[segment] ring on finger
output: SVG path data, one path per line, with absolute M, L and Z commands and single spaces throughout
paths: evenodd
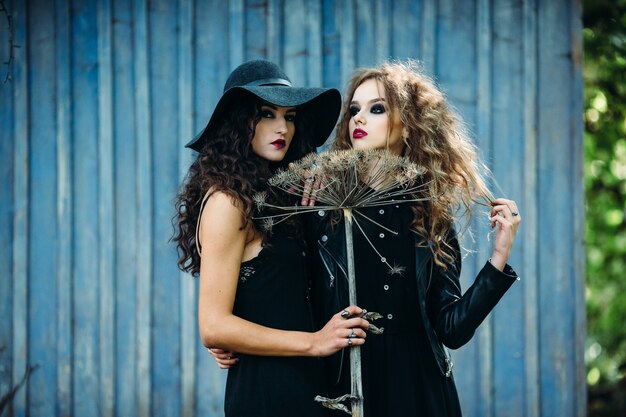
M 348 339 L 347 342 L 348 342 L 348 346 L 352 346 L 353 342 L 352 343 L 352 339 Z
M 345 318 L 349 317 L 350 314 L 349 311 L 344 309 L 341 313 L 341 315 L 344 319 Z
M 514 217 L 519 215 L 519 213 L 517 212 L 513 212 L 512 210 L 512 216 L 514 216 Z
M 354 329 L 351 329 L 351 334 L 349 336 L 350 339 L 355 338 L 358 336 L 354 333 Z

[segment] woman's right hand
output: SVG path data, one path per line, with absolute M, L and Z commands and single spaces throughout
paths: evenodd
M 365 343 L 366 333 L 369 327 L 369 322 L 359 316 L 365 311 L 357 306 L 349 306 L 334 315 L 320 331 L 314 333 L 314 342 L 315 356 L 328 356 L 344 348 L 349 347 L 360 346 Z
M 521 221 L 520 213 L 515 201 L 501 198 L 494 200 L 491 208 L 489 220 L 492 228 L 495 228 L 499 224 L 496 230 L 496 234 L 493 252 L 490 261 L 498 270 L 503 271 L 505 266 L 508 261 L 518 228 Z
M 207 348 L 208 352 L 212 355 L 215 360 L 220 368 L 224 369 L 228 369 L 235 365 L 239 360 L 236 353 L 216 348 Z

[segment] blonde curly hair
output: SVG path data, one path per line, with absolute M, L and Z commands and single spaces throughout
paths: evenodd
M 351 145 L 349 128 L 350 106 L 355 90 L 364 82 L 375 78 L 384 89 L 388 106 L 386 114 L 389 120 L 389 136 L 395 115 L 398 114 L 403 127 L 402 138 L 404 145 L 403 155 L 427 169 L 423 179 L 429 184 L 430 200 L 413 207 L 414 217 L 411 227 L 423 239 L 420 243 L 430 246 L 436 263 L 444 268 L 455 260 L 456 252 L 450 243 L 455 212 L 465 216 L 470 225 L 473 204 L 491 206 L 494 198 L 487 186 L 486 179 L 489 171 L 480 158 L 476 148 L 468 136 L 466 128 L 460 118 L 449 106 L 444 95 L 436 86 L 432 79 L 425 74 L 416 62 L 411 60 L 403 62 L 389 62 L 375 68 L 358 69 L 348 83 L 341 115 L 332 149 L 350 149 Z

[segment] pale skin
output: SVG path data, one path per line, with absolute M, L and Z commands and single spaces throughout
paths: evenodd
M 333 316 L 319 332 L 284 331 L 259 325 L 241 318 L 233 314 L 233 309 L 241 263 L 257 256 L 261 250 L 262 237 L 250 224 L 243 229 L 244 218 L 238 201 L 221 192 L 214 192 L 208 199 L 201 216 L 198 238 L 201 245 L 200 281 L 198 305 L 198 319 L 200 335 L 204 344 L 215 358 L 221 368 L 229 368 L 239 360 L 233 352 L 262 356 L 327 356 L 347 346 L 359 346 L 364 343 L 369 323 L 358 316 L 364 311 L 356 306 L 351 306 Z M 292 113 L 295 109 L 270 106 L 271 111 L 264 116 L 258 124 L 252 143 L 253 151 L 258 155 L 271 160 L 281 160 L 287 151 L 294 134 Z M 275 146 L 276 138 L 284 139 L 285 145 Z

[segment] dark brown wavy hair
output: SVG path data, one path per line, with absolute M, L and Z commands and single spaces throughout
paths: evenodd
M 197 277 L 200 266 L 200 258 L 196 244 L 196 229 L 202 201 L 206 193 L 219 191 L 229 195 L 241 208 L 243 215 L 242 229 L 252 223 L 255 229 L 263 238 L 263 245 L 266 245 L 267 233 L 253 218 L 255 208 L 253 200 L 255 193 L 268 190 L 268 195 L 278 203 L 284 205 L 286 197 L 272 192 L 267 185 L 267 179 L 278 169 L 314 150 L 310 136 L 312 131 L 310 118 L 305 111 L 296 110 L 295 133 L 285 158 L 280 162 L 270 162 L 258 156 L 252 151 L 251 142 L 260 118 L 260 112 L 262 101 L 255 96 L 250 95 L 249 100 L 240 100 L 228 110 L 224 112 L 224 120 L 209 134 L 203 147 L 190 167 L 175 202 L 176 214 L 173 221 L 175 230 L 172 240 L 176 242 L 178 255 L 178 268 Z M 295 220 L 285 226 L 297 227 Z
M 356 71 L 348 83 L 333 149 L 350 149 L 351 145 L 349 128 L 350 114 L 350 104 L 355 91 L 365 80 L 376 79 L 383 86 L 388 106 L 387 115 L 391 129 L 395 115 L 399 114 L 403 128 L 404 154 L 414 162 L 426 168 L 424 179 L 429 185 L 428 195 L 431 199 L 413 206 L 414 218 L 411 226 L 424 240 L 420 243 L 429 245 L 432 249 L 436 263 L 444 268 L 455 260 L 455 251 L 449 243 L 449 237 L 453 226 L 454 214 L 460 212 L 467 216 L 467 224 L 470 225 L 472 204 L 491 205 L 493 197 L 485 181 L 490 172 L 480 159 L 476 148 L 470 139 L 460 118 L 449 106 L 444 95 L 430 78 L 423 73 L 417 63 L 410 61 L 386 63 L 376 68 L 367 68 Z

